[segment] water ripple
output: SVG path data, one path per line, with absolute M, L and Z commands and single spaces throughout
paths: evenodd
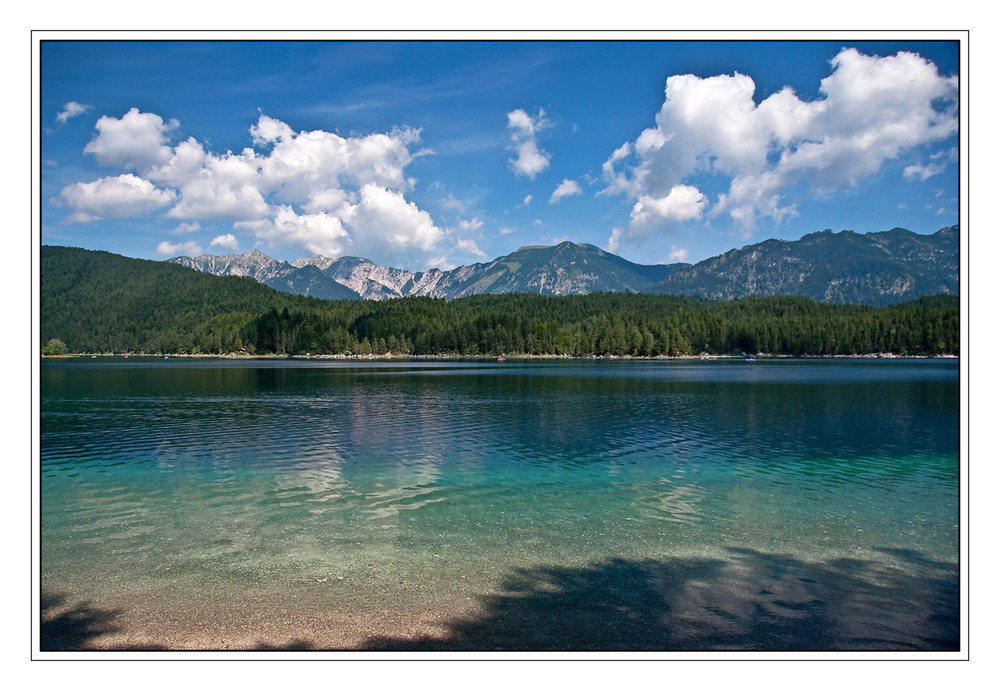
M 59 570 L 135 569 L 147 561 L 214 574 L 246 574 L 254 563 L 279 572 L 299 564 L 331 566 L 359 558 L 423 561 L 426 546 L 456 555 L 549 554 L 553 559 L 580 560 L 597 553 L 638 551 L 651 556 L 708 545 L 753 543 L 767 548 L 794 543 L 848 551 L 880 542 L 950 556 L 955 550 L 958 462 L 958 383 L 919 368 L 881 367 L 877 377 L 864 367 L 790 367 L 784 379 L 773 369 L 652 364 L 577 363 L 500 368 L 483 364 L 376 367 L 267 366 L 144 370 L 144 374 L 81 368 L 66 385 L 43 376 L 41 461 L 43 548 L 47 568 Z

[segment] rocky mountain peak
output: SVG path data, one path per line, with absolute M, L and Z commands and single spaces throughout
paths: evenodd
M 378 265 L 361 257 L 326 258 L 320 255 L 288 262 L 272 258 L 257 249 L 239 255 L 187 257 L 170 260 L 209 274 L 249 276 L 276 289 L 327 299 L 359 298 L 377 300 L 418 295 L 451 299 L 475 294 L 529 292 L 551 295 L 570 295 L 602 291 L 667 293 L 727 300 L 750 296 L 801 295 L 820 301 L 881 305 L 933 294 L 958 292 L 958 226 L 925 236 L 900 228 L 878 233 L 818 231 L 795 241 L 772 239 L 730 251 L 695 264 L 639 265 L 590 244 L 578 244 L 566 241 L 554 246 L 526 246 L 495 260 L 451 269 L 416 272 Z

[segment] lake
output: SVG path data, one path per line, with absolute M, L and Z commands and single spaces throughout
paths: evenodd
M 42 649 L 230 649 L 787 651 L 956 650 L 959 645 L 960 386 L 957 360 L 877 359 L 684 360 L 377 361 L 108 358 L 44 360 L 41 367 L 41 581 Z

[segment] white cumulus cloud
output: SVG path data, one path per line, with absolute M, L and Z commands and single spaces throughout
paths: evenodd
M 181 243 L 171 243 L 163 240 L 157 247 L 157 251 L 160 255 L 167 256 L 187 256 L 192 257 L 201 255 L 203 252 L 199 244 L 193 241 Z
M 120 167 L 126 169 L 134 169 L 140 172 L 151 166 L 165 162 L 171 158 L 172 150 L 168 144 L 169 132 L 179 124 L 175 121 L 165 122 L 160 116 L 150 113 L 142 113 L 136 108 L 132 108 L 120 119 L 108 116 L 101 117 L 94 126 L 98 133 L 85 147 L 83 152 L 93 154 L 102 165 Z
M 548 124 L 544 118 L 545 112 L 540 109 L 537 116 L 532 116 L 522 109 L 517 109 L 508 113 L 508 122 L 507 127 L 510 133 L 511 141 L 510 149 L 516 153 L 516 157 L 508 160 L 515 173 L 533 179 L 541 172 L 547 168 L 551 157 L 547 152 L 539 148 L 536 139 L 536 133 Z
M 476 256 L 480 258 L 486 258 L 486 254 L 481 250 L 473 240 L 469 239 L 459 239 L 455 244 L 456 250 L 463 253 Z
M 582 193 L 580 186 L 576 181 L 568 179 L 564 179 L 554 191 L 549 199 L 549 203 L 553 204 L 568 196 L 576 196 Z
M 160 189 L 148 181 L 130 173 L 112 177 L 106 177 L 91 182 L 71 184 L 62 190 L 55 203 L 72 209 L 72 213 L 67 220 L 71 222 L 89 222 L 102 219 L 132 217 L 158 209 L 172 202 L 175 196 L 174 191 Z
M 395 190 L 408 191 L 412 182 L 405 176 L 405 169 L 417 154 L 410 152 L 410 146 L 419 140 L 419 131 L 411 128 L 402 128 L 389 133 L 376 133 L 360 137 L 344 138 L 334 133 L 319 130 L 295 133 L 285 124 L 262 115 L 256 125 L 250 129 L 255 143 L 272 145 L 270 152 L 259 160 L 261 189 L 265 192 L 277 192 L 281 198 L 290 201 L 305 201 L 314 190 L 337 188 L 346 185 L 357 187 L 372 183 Z
M 217 236 L 211 241 L 210 246 L 213 247 L 218 247 L 225 250 L 236 251 L 240 245 L 235 235 L 231 233 Z
M 725 213 L 747 230 L 766 217 L 778 222 L 796 212 L 784 196 L 794 185 L 805 184 L 817 195 L 855 186 L 909 149 L 951 137 L 957 130 L 957 79 L 940 75 L 934 65 L 920 56 L 904 52 L 885 57 L 864 55 L 854 48 L 846 48 L 831 61 L 832 72 L 820 82 L 818 100 L 802 101 L 789 86 L 756 104 L 753 98 L 756 87 L 751 77 L 737 73 L 703 78 L 692 75 L 675 75 L 667 78 L 664 103 L 655 118 L 655 125 L 616 149 L 602 166 L 606 187 L 603 194 L 623 194 L 635 201 L 629 235 L 642 235 L 672 222 Z M 710 174 L 729 181 L 729 187 L 709 209 L 710 201 L 697 187 L 700 174 Z M 916 180 L 930 168 L 913 168 L 907 176 Z
M 271 218 L 239 222 L 233 225 L 238 229 L 249 232 L 256 238 L 263 241 L 270 247 L 277 249 L 303 249 L 309 254 L 336 258 L 342 255 L 351 245 L 350 238 L 340 219 L 324 212 L 313 214 L 299 214 L 290 206 L 283 204 Z
M 447 233 L 437 226 L 428 213 L 406 198 L 416 184 L 406 169 L 416 159 L 434 152 L 419 148 L 420 130 L 403 126 L 386 132 L 346 137 L 320 130 L 297 131 L 287 124 L 262 113 L 248 130 L 250 146 L 240 151 L 213 152 L 192 136 L 171 145 L 170 137 L 180 124 L 133 108 L 120 118 L 102 116 L 95 126 L 96 133 L 84 149 L 102 164 L 132 171 L 115 178 L 66 186 L 55 201 L 73 209 L 68 223 L 154 212 L 182 221 L 176 232 L 195 231 L 205 222 L 231 221 L 235 232 L 248 234 L 273 249 L 339 256 L 349 248 L 359 248 L 377 259 L 425 263 L 430 256 L 438 256 Z M 217 246 L 231 246 L 236 235 L 225 233 L 212 242 Z
M 695 187 L 687 185 L 677 185 L 672 187 L 667 195 L 660 197 L 642 195 L 636 202 L 631 213 L 631 234 L 640 236 L 648 233 L 650 229 L 674 222 L 693 220 L 701 216 L 708 200 L 703 193 Z
M 65 123 L 71 118 L 75 117 L 82 114 L 93 107 L 73 101 L 69 101 L 63 106 L 63 110 L 59 112 L 56 116 L 57 121 L 61 123 Z
M 605 249 L 614 254 L 618 254 L 621 249 L 621 241 L 623 232 L 621 228 L 615 227 L 608 239 Z
M 359 202 L 350 208 L 345 221 L 353 229 L 355 245 L 367 256 L 378 254 L 396 262 L 417 263 L 445 239 L 445 232 L 437 227 L 428 213 L 418 208 L 415 203 L 407 201 L 402 193 L 370 183 L 362 187 Z
M 906 167 L 903 172 L 903 177 L 908 180 L 919 180 L 923 181 L 935 175 L 942 173 L 946 168 L 945 163 L 930 163 L 926 165 L 918 164 L 914 164 Z
M 687 262 L 689 255 L 688 249 L 683 248 L 679 248 L 675 246 L 671 246 L 671 250 L 668 256 L 669 261 L 677 263 L 683 262 Z
M 217 220 L 246 220 L 265 217 L 270 213 L 270 208 L 259 187 L 258 171 L 252 152 L 238 155 L 228 153 L 222 156 L 205 156 L 196 174 L 188 176 L 179 182 L 179 202 L 167 213 L 169 217 L 188 220 L 202 219 Z

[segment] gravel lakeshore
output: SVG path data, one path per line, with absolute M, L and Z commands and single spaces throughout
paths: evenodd
M 250 596 L 243 602 L 199 599 L 182 602 L 141 602 L 60 600 L 43 597 L 41 651 L 247 651 L 363 650 L 382 648 L 385 641 L 396 641 L 402 649 L 415 644 L 431 649 L 444 647 L 449 630 L 446 622 L 482 613 L 473 606 L 439 602 L 431 609 L 381 602 L 366 610 L 319 605 L 301 601 L 270 601 L 260 596 Z
M 86 599 L 43 592 L 41 612 L 41 651 L 357 651 L 384 652 L 611 651 L 957 651 L 959 632 L 957 572 L 942 562 L 929 575 L 916 577 L 906 554 L 896 563 L 879 564 L 853 559 L 811 561 L 742 549 L 731 551 L 726 560 L 702 555 L 671 559 L 612 559 L 583 566 L 532 566 L 510 572 L 503 578 L 384 580 L 356 583 L 334 577 L 284 589 L 249 588 L 185 593 L 183 597 L 144 594 L 141 588 Z

